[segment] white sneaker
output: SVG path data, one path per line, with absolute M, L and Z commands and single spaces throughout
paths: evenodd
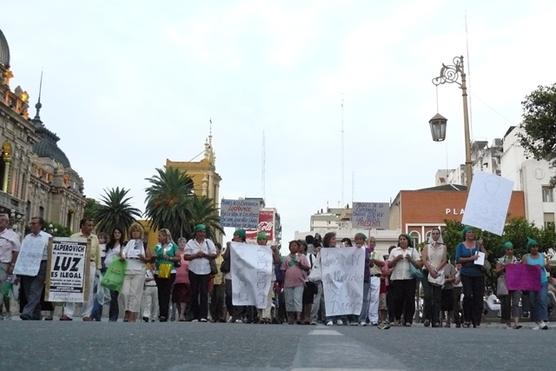
M 237 319 L 236 318 L 235 323 L 241 323 L 244 322 L 240 319 Z
M 344 320 L 338 319 L 336 322 L 336 323 L 338 326 L 342 326 L 344 324 L 343 321 Z
M 190 322 L 195 323 L 193 322 L 198 322 L 198 319 L 194 319 Z
M 326 324 L 326 326 L 333 326 L 333 321 L 328 321 Z
M 533 327 L 532 330 L 540 330 L 541 328 L 540 322 L 536 322 L 536 326 Z
M 539 325 L 540 327 L 540 329 L 545 330 L 549 329 L 548 328 L 547 322 L 546 324 L 544 321 L 541 321 Z
M 367 326 L 367 323 L 364 321 L 362 321 L 358 324 L 361 326 Z
M 201 317 L 200 322 L 205 322 L 206 324 L 207 320 L 206 318 L 202 318 Z

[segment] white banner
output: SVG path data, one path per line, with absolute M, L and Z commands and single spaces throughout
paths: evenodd
M 17 275 L 30 276 L 37 276 L 44 251 L 48 248 L 48 244 L 50 235 L 46 235 L 37 237 L 33 237 L 32 235 L 27 235 L 23 241 L 16 262 L 13 273 Z
M 462 223 L 468 225 L 479 228 L 500 236 L 502 235 L 512 194 L 513 182 L 505 178 L 489 173 L 475 171 L 468 196 Z
M 261 310 L 267 307 L 268 294 L 271 287 L 271 282 L 273 269 L 271 248 L 267 246 L 232 242 L 231 247 L 232 304 L 239 306 L 255 306 Z
M 365 254 L 364 248 L 351 247 L 345 248 L 323 248 L 320 250 L 322 271 L 322 278 L 325 302 L 326 316 L 351 315 L 359 315 L 361 311 L 363 300 L 363 289 Z
M 49 256 L 45 297 L 48 302 L 84 302 L 89 289 L 94 289 L 88 287 L 89 263 L 89 252 L 90 248 L 87 239 L 83 238 L 54 238 L 52 243 L 49 247 Z

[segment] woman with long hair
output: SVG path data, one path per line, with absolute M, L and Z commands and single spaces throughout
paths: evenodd
M 424 279 L 426 280 L 428 285 L 429 295 L 425 297 L 425 319 L 424 324 L 427 328 L 431 323 L 433 327 L 441 327 L 441 322 L 440 317 L 442 288 L 445 282 L 445 276 L 444 269 L 447 263 L 447 251 L 446 247 L 442 242 L 441 230 L 435 226 L 431 231 L 431 237 L 428 244 L 422 249 L 422 260 L 428 274 Z
M 398 246 L 391 251 L 388 260 L 388 266 L 393 269 L 390 277 L 391 287 L 391 301 L 393 313 L 396 321 L 401 324 L 402 314 L 403 311 L 403 325 L 409 327 L 412 325 L 415 308 L 415 302 L 416 280 L 412 272 L 421 267 L 421 255 L 412 245 L 411 238 L 406 234 L 400 234 L 398 238 Z
M 106 245 L 106 254 L 104 262 L 104 265 L 108 268 L 115 259 L 119 258 L 122 248 L 125 244 L 123 232 L 120 228 L 116 227 L 112 231 L 108 242 Z M 119 306 L 118 302 L 119 292 L 117 291 L 110 290 L 110 296 L 111 298 L 109 306 L 109 321 L 117 321 L 119 314 Z

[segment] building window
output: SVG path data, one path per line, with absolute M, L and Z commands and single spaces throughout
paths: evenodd
M 542 198 L 543 202 L 554 202 L 553 195 L 553 188 L 549 186 L 542 186 Z
M 410 238 L 412 239 L 412 243 L 413 247 L 417 247 L 417 246 L 420 241 L 420 233 L 416 231 L 413 231 L 409 233 Z
M 44 220 L 44 212 L 45 210 L 43 206 L 40 206 L 39 209 L 39 217 L 43 218 Z
M 554 213 L 544 213 L 544 228 L 546 229 L 550 229 L 554 230 L 555 226 L 555 217 Z

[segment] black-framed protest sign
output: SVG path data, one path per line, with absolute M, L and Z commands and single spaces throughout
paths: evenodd
M 89 257 L 91 246 L 91 240 L 83 238 L 54 238 L 50 240 L 48 248 L 48 260 L 46 276 L 45 293 L 45 300 L 51 302 L 75 302 L 80 303 L 84 302 L 89 290 L 94 288 L 88 287 L 89 267 Z

